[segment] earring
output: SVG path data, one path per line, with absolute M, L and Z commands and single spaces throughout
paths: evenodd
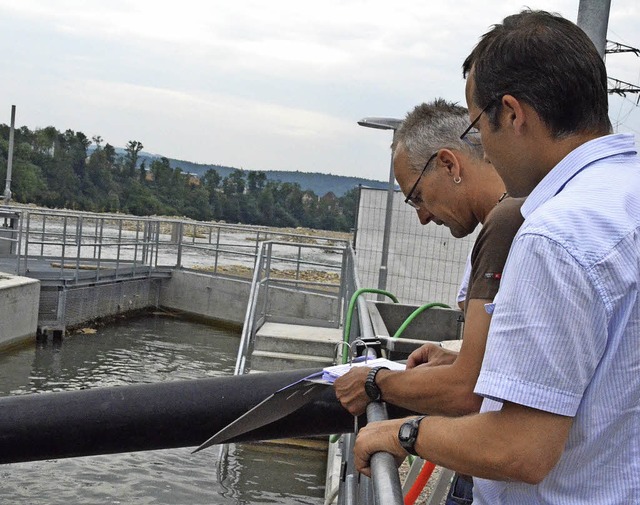
M 458 176 L 454 178 L 453 181 L 456 184 L 460 184 L 462 179 L 460 179 L 462 178 Z

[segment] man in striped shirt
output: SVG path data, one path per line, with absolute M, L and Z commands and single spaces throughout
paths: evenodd
M 474 504 L 640 504 L 640 166 L 632 135 L 612 135 L 607 102 L 607 80 L 604 64 L 590 40 L 576 25 L 556 15 L 538 11 L 524 11 L 508 18 L 488 32 L 465 61 L 466 93 L 472 127 L 479 129 L 485 154 L 499 172 L 511 196 L 529 196 L 521 209 L 525 220 L 513 242 L 497 297 L 487 309 L 493 313 L 485 355 L 475 392 L 485 398 L 481 413 L 456 419 L 429 416 L 419 423 L 414 443 L 416 452 L 433 462 L 474 476 Z M 356 466 L 367 475 L 370 455 L 381 450 L 400 455 L 406 454 L 396 436 L 404 420 L 371 424 L 360 432 L 355 448 Z

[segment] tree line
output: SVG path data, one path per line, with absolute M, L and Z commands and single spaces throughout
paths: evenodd
M 167 158 L 154 159 L 146 167 L 146 161 L 139 162 L 139 155 L 144 146 L 138 141 L 129 141 L 121 155 L 99 136 L 89 138 L 80 131 L 67 130 L 63 133 L 53 127 L 31 130 L 24 126 L 15 130 L 11 191 L 13 200 L 49 207 L 99 212 L 118 212 L 139 215 L 157 215 L 182 216 L 204 221 L 210 220 L 281 227 L 305 227 L 328 230 L 349 231 L 353 225 L 357 201 L 357 187 L 340 198 L 330 194 L 319 197 L 309 190 L 302 190 L 299 184 L 268 180 L 264 172 L 238 169 L 223 178 L 212 168 L 200 178 L 182 172 L 181 168 L 172 168 Z M 0 181 L 5 181 L 9 139 L 9 126 L 0 123 Z

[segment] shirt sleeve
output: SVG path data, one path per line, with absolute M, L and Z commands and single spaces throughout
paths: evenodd
M 533 234 L 518 236 L 512 247 L 500 291 L 497 296 L 481 372 L 475 388 L 476 393 L 490 399 L 512 402 L 561 415 L 574 416 L 586 389 L 604 352 L 607 338 L 607 316 L 603 297 L 587 271 L 559 244 L 545 237 Z
M 459 304 L 466 301 L 471 272 L 471 251 L 467 257 L 465 265 L 465 269 L 461 280 L 456 298 L 456 300 Z
M 467 299 L 482 299 L 493 300 L 498 292 L 504 268 L 512 242 L 523 221 L 520 208 L 524 200 L 509 198 L 500 203 L 490 212 L 474 245 L 471 256 L 471 262 L 472 266 Z

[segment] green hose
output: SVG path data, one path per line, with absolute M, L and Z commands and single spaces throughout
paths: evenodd
M 367 293 L 372 293 L 381 294 L 391 298 L 394 303 L 398 303 L 398 300 L 395 295 L 383 290 L 374 288 L 361 288 L 352 295 L 348 308 L 347 315 L 345 323 L 343 339 L 343 343 L 348 343 L 351 327 L 352 317 L 358 297 L 362 294 Z M 342 357 L 342 364 L 346 364 L 347 360 L 347 354 L 343 352 Z
M 450 308 L 450 306 L 443 303 L 437 302 L 432 302 L 421 306 L 413 311 L 405 320 L 395 333 L 392 338 L 397 338 L 403 333 L 406 328 L 413 320 L 416 317 L 425 310 L 435 307 Z

